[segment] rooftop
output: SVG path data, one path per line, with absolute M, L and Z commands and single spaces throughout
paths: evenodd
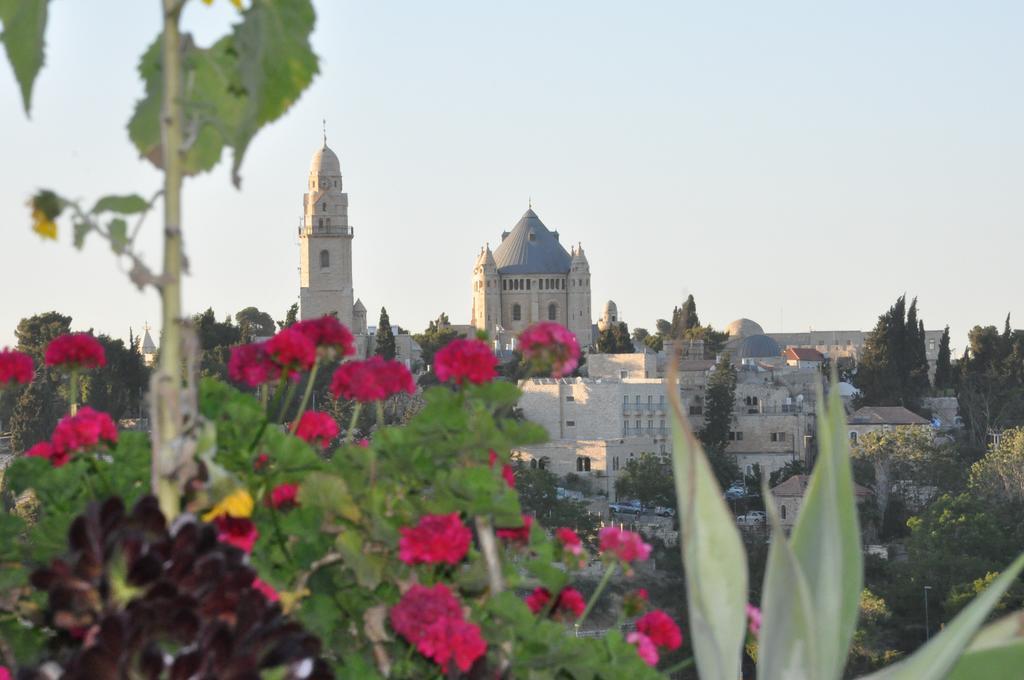
M 570 271 L 572 260 L 570 255 L 561 244 L 555 234 L 547 228 L 532 209 L 528 209 L 513 228 L 504 238 L 492 254 L 500 274 L 563 274 Z
M 784 355 L 787 360 L 791 360 L 811 362 L 824 362 L 824 356 L 817 350 L 812 348 L 798 347 L 788 347 L 785 351 Z
M 851 415 L 849 420 L 849 424 L 890 425 L 929 425 L 930 421 L 901 406 L 864 406 Z
M 776 497 L 800 497 L 804 496 L 810 477 L 809 475 L 794 475 L 771 489 L 772 495 Z M 871 495 L 873 492 L 869 489 L 854 482 L 854 491 L 855 495 L 862 498 Z

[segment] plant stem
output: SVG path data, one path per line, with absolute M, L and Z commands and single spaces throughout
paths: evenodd
M 289 382 L 284 400 L 279 411 L 276 423 L 283 423 L 286 415 L 297 390 L 297 383 L 293 381 L 289 380 Z
M 478 515 L 475 519 L 475 523 L 482 553 L 486 564 L 490 589 L 492 598 L 504 590 L 504 582 L 501 567 L 500 557 L 497 546 L 496 536 L 489 517 Z
M 278 510 L 275 508 L 271 508 L 271 516 L 276 538 L 279 545 L 284 555 L 291 564 L 295 567 L 295 561 L 288 547 L 283 534 L 281 530 L 278 515 Z
M 678 672 L 687 668 L 694 664 L 694 657 L 690 657 L 662 671 L 662 674 L 666 676 L 670 676 L 674 673 Z
M 69 411 L 72 416 L 76 415 L 78 408 L 79 386 L 79 377 L 77 368 L 73 368 L 70 373 L 69 384 Z
M 304 413 L 313 390 L 313 386 L 316 378 L 320 363 L 320 359 L 318 356 L 315 362 L 308 377 L 307 385 L 304 392 L 297 414 L 292 423 L 290 431 L 293 435 L 296 432 L 299 421 Z
M 618 562 L 612 562 L 607 568 L 602 578 L 587 604 L 583 613 L 575 624 L 575 630 L 579 630 L 593 609 L 596 603 L 616 571 L 618 566 Z
M 164 255 L 161 291 L 162 305 L 162 336 L 159 369 L 152 384 L 165 387 L 153 390 L 159 440 L 154 442 L 151 484 L 158 497 L 161 509 L 169 522 L 180 513 L 180 491 L 173 472 L 178 468 L 175 442 L 183 435 L 180 415 L 182 383 L 181 332 L 179 321 L 181 314 L 182 237 L 181 230 L 181 191 L 183 176 L 183 107 L 181 37 L 178 23 L 182 6 L 181 0 L 162 0 L 163 14 L 162 61 L 163 84 L 161 125 L 162 155 L 164 166 Z
M 354 433 L 359 415 L 360 414 L 362 403 L 357 401 L 355 404 L 345 440 L 346 445 L 352 444 L 354 439 Z

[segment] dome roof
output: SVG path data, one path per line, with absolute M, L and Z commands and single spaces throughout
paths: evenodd
M 617 315 L 617 306 L 614 301 L 608 300 L 605 304 L 602 311 L 602 316 L 610 318 Z
M 759 334 L 746 336 L 740 343 L 738 349 L 739 359 L 766 358 L 773 358 L 781 356 L 782 351 L 777 342 L 767 335 Z
M 492 253 L 500 274 L 546 274 L 567 273 L 571 270 L 572 259 L 553 233 L 549 231 L 532 209 L 528 209 L 511 231 L 505 235 L 500 245 Z
M 730 337 L 740 337 L 742 338 L 755 335 L 764 335 L 764 331 L 760 325 L 749 319 L 745 318 L 741 318 L 733 321 L 725 328 Z
M 336 154 L 325 144 L 314 153 L 311 163 L 310 170 L 310 175 L 330 175 L 341 176 L 340 162 Z

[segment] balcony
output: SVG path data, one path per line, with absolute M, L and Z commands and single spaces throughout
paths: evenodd
M 304 225 L 303 220 L 300 219 L 298 229 L 298 235 L 315 236 L 343 236 L 354 237 L 354 228 L 350 226 L 346 227 L 338 226 L 324 226 L 314 225 L 308 227 Z

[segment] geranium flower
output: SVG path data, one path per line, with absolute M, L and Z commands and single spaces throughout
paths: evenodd
M 541 370 L 550 371 L 552 378 L 560 378 L 571 373 L 577 367 L 580 354 L 580 348 L 576 336 L 562 325 L 554 322 L 542 322 L 531 325 L 519 335 L 520 349 L 525 360 L 532 363 Z
M 655 644 L 645 634 L 635 631 L 629 633 L 626 638 L 627 642 L 636 646 L 638 654 L 642 660 L 646 662 L 648 665 L 653 667 L 657 665 L 659 660 L 659 655 Z
M 428 515 L 421 518 L 416 527 L 405 527 L 400 529 L 399 556 L 402 561 L 411 565 L 421 563 L 431 564 L 444 563 L 455 565 L 462 561 L 467 553 L 472 539 L 471 532 L 462 522 L 457 512 L 447 515 Z
M 496 535 L 504 540 L 515 543 L 528 543 L 531 529 L 534 521 L 533 517 L 525 514 L 521 516 L 522 518 L 522 526 L 514 528 L 500 528 L 495 531 Z
M 53 467 L 60 467 L 67 463 L 70 459 L 70 454 L 66 451 L 57 452 L 50 442 L 41 442 L 36 444 L 27 450 L 24 455 L 28 457 L 39 457 L 49 460 Z
M 308 372 L 312 367 L 316 359 L 316 345 L 303 333 L 297 330 L 293 326 L 280 331 L 266 342 L 266 352 L 275 363 L 284 370 L 290 373 L 301 372 Z
M 580 593 L 572 587 L 562 588 L 552 609 L 552 616 L 561 613 L 570 613 L 576 618 L 582 615 L 586 607 L 585 601 Z M 539 614 L 548 604 L 551 598 L 550 591 L 542 587 L 538 587 L 529 595 L 525 598 L 525 602 L 534 614 Z
M 400 361 L 386 360 L 378 356 L 374 356 L 366 360 L 347 362 L 338 367 L 333 376 L 330 389 L 335 398 L 343 398 L 365 403 L 383 400 L 394 394 L 405 392 L 411 394 L 415 392 L 415 383 L 409 370 Z
M 645 635 L 656 645 L 671 650 L 677 649 L 682 644 L 682 634 L 677 624 L 664 612 L 660 610 L 653 610 L 636 621 L 636 630 Z
M 282 510 L 291 508 L 298 505 L 297 496 L 299 489 L 299 484 L 283 483 L 273 488 L 270 495 L 269 500 L 270 504 L 276 509 Z
M 515 478 L 514 469 L 507 463 L 503 463 L 501 473 L 508 487 L 513 488 L 515 487 Z M 498 454 L 493 450 L 489 450 L 489 466 L 493 469 L 498 459 Z
M 270 459 L 269 455 L 266 453 L 261 453 L 253 460 L 253 468 L 255 472 L 261 472 L 269 465 Z
M 290 327 L 306 335 L 317 348 L 330 357 L 335 355 L 346 356 L 352 355 L 356 352 L 354 337 L 348 328 L 339 322 L 337 318 L 328 314 L 319 318 L 299 322 Z
M 416 645 L 419 652 L 437 663 L 446 674 L 452 660 L 462 673 L 468 672 L 475 661 L 486 653 L 487 646 L 477 625 L 460 618 L 448 617 L 439 619 L 427 627 Z
M 254 523 L 250 519 L 239 517 L 233 517 L 225 514 L 215 517 L 214 523 L 218 530 L 218 540 L 223 543 L 234 546 L 246 553 L 251 553 L 254 545 L 260 535 Z
M 250 343 L 232 347 L 228 365 L 228 375 L 231 380 L 244 384 L 250 387 L 255 387 L 278 379 L 281 373 L 280 369 L 271 359 L 267 352 L 266 343 Z
M 750 634 L 755 637 L 759 636 L 762 620 L 762 614 L 760 609 L 755 605 L 748 603 L 746 606 L 746 612 L 748 619 Z
M 302 415 L 296 428 L 295 435 L 307 442 L 325 448 L 339 435 L 340 429 L 336 421 L 327 412 L 307 411 Z
M 88 333 L 75 333 L 60 336 L 51 341 L 46 348 L 44 357 L 46 365 L 70 370 L 98 368 L 106 365 L 105 351 L 101 343 Z
M 446 585 L 439 583 L 431 587 L 414 584 L 391 609 L 389 616 L 393 629 L 413 645 L 417 644 L 424 634 L 427 627 L 436 621 L 445 618 L 461 618 L 462 614 L 461 606 L 458 600 Z
M 276 590 L 269 584 L 257 577 L 252 582 L 251 587 L 264 595 L 268 601 L 273 602 L 279 601 L 280 597 Z
M 51 442 L 55 454 L 66 455 L 97 446 L 102 442 L 113 444 L 117 443 L 118 435 L 116 425 L 109 415 L 86 406 L 80 409 L 75 416 L 66 416 L 60 420 L 51 437 Z
M 444 382 L 451 380 L 460 385 L 466 382 L 481 384 L 493 380 L 496 376 L 497 358 L 485 342 L 475 339 L 455 339 L 436 353 L 434 369 L 439 381 Z
M 15 350 L 4 348 L 0 353 L 0 390 L 10 384 L 28 384 L 32 380 L 34 373 L 34 364 L 32 359 L 28 354 Z
M 564 550 L 578 556 L 582 553 L 582 541 L 576 532 L 566 527 L 560 527 L 555 532 L 555 537 L 562 545 Z
M 599 530 L 599 545 L 601 552 L 613 554 L 619 559 L 626 563 L 645 560 L 650 556 L 651 546 L 645 543 L 639 534 L 611 526 Z
M 237 518 L 246 518 L 251 517 L 255 506 L 254 500 L 249 492 L 244 489 L 238 489 L 233 492 L 224 498 L 206 513 L 202 517 L 203 521 L 208 522 L 220 516 L 227 516 Z

